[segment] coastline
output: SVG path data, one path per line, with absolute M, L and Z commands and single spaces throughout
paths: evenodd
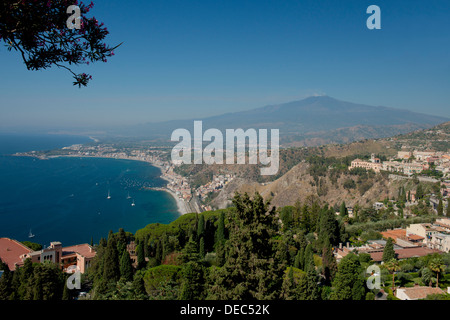
M 55 158 L 67 157 L 68 158 L 72 157 L 73 158 L 98 158 L 105 159 L 122 160 L 126 160 L 143 162 L 160 169 L 161 173 L 159 178 L 166 181 L 168 185 L 171 181 L 164 176 L 164 167 L 154 163 L 148 161 L 137 159 L 122 158 L 106 157 L 96 156 L 74 155 L 58 155 L 43 157 L 36 155 L 28 155 L 26 156 L 37 158 L 41 160 L 45 160 Z M 167 192 L 173 197 L 176 202 L 177 206 L 177 210 L 180 215 L 183 215 L 190 212 L 189 207 L 185 200 L 177 196 L 175 192 L 166 187 L 156 188 L 150 188 L 150 190 L 163 191 Z M 23 155 L 13 154 L 12 156 L 25 156 Z
M 173 191 L 167 188 L 162 188 L 162 191 L 164 191 L 170 194 L 175 200 L 177 204 L 178 212 L 179 210 L 180 215 L 183 215 L 189 213 L 189 211 L 187 207 L 187 203 L 181 198 L 176 195 Z

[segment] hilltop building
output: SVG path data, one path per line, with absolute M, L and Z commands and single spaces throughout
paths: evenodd
M 352 161 L 350 166 L 349 169 L 350 170 L 354 168 L 363 168 L 367 170 L 371 169 L 378 173 L 381 169 L 382 168 L 382 164 L 379 158 L 376 158 L 374 154 L 372 154 L 371 157 L 370 161 L 365 161 L 360 159 L 356 159 Z
M 83 273 L 90 267 L 91 263 L 96 254 L 95 250 L 88 244 L 82 244 L 66 247 L 62 247 L 61 242 L 51 242 L 49 247 L 36 251 L 34 251 L 17 241 L 9 238 L 0 238 L 0 257 L 4 262 L 8 264 L 9 269 L 13 271 L 18 267 L 22 266 L 27 258 L 30 258 L 33 263 L 40 263 L 44 261 L 50 261 L 59 264 L 64 271 L 68 273 L 72 273 L 78 271 Z

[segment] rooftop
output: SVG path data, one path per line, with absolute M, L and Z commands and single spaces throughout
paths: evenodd
M 423 299 L 432 294 L 443 294 L 444 292 L 442 289 L 434 287 L 420 286 L 415 286 L 417 287 L 412 287 L 408 288 L 406 287 L 396 289 L 399 290 L 397 291 L 402 290 L 408 297 L 411 300 Z
M 397 240 L 397 238 L 405 239 L 406 237 L 406 229 L 392 229 L 394 230 L 389 230 L 382 232 L 381 233 L 384 238 L 392 238 L 393 240 Z
M 32 250 L 21 243 L 15 240 L 7 238 L 0 238 L 0 257 L 3 262 L 6 263 L 11 271 L 15 271 L 15 264 L 21 263 L 20 256 L 24 254 L 32 252 Z
M 437 250 L 431 249 L 424 247 L 412 247 L 410 248 L 394 249 L 398 259 L 405 259 L 415 257 L 419 257 L 424 256 L 435 253 L 439 253 L 441 251 Z M 372 260 L 377 261 L 382 261 L 383 252 L 374 252 L 370 253 Z
M 89 244 L 85 243 L 86 244 L 81 244 L 62 248 L 62 255 L 63 257 L 69 255 L 75 254 L 77 253 L 86 258 L 93 258 L 96 254 L 95 250 L 93 250 L 93 249 Z

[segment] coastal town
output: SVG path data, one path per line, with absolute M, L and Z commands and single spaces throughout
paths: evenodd
M 152 187 L 147 189 L 159 190 L 168 192 L 173 196 L 177 203 L 178 211 L 182 214 L 193 212 L 199 213 L 205 211 L 212 210 L 211 206 L 203 202 L 213 193 L 218 193 L 226 185 L 233 180 L 234 175 L 229 173 L 225 174 L 213 175 L 212 180 L 196 188 L 192 187 L 187 178 L 182 176 L 176 172 L 175 168 L 180 165 L 170 161 L 168 149 L 163 147 L 139 148 L 130 147 L 126 148 L 103 144 L 89 145 L 75 144 L 58 150 L 54 150 L 48 154 L 33 151 L 24 153 L 16 153 L 15 156 L 30 156 L 42 159 L 46 159 L 54 157 L 81 157 L 104 158 L 128 160 L 147 162 L 161 170 L 161 178 L 167 182 L 166 187 Z
M 373 154 L 368 162 L 360 159 L 356 159 L 352 161 L 349 169 L 356 168 L 361 168 L 370 169 L 378 173 L 382 170 L 397 173 L 403 174 L 407 176 L 411 176 L 414 174 L 418 174 L 423 171 L 432 169 L 440 173 L 441 176 L 448 176 L 450 169 L 450 152 L 421 151 L 414 150 L 412 151 L 398 151 L 397 156 L 394 158 L 387 161 L 382 161 Z

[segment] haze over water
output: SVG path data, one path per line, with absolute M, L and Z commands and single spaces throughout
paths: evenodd
M 48 246 L 51 241 L 60 241 L 65 246 L 90 242 L 92 236 L 95 243 L 102 237 L 107 237 L 109 230 L 117 232 L 120 227 L 132 233 L 150 223 L 169 223 L 179 216 L 175 200 L 168 193 L 161 191 L 146 190 L 141 187 L 160 187 L 166 183 L 160 178 L 160 169 L 139 161 L 92 158 L 54 158 L 47 160 L 41 160 L 28 157 L 14 157 L 4 155 L 18 152 L 51 149 L 89 141 L 84 137 L 43 135 L 30 137 L 13 135 L 0 135 L 0 237 L 8 237 L 21 241 L 27 240 Z M 28 238 L 30 230 L 36 237 Z M 111 198 L 107 200 L 108 192 Z

